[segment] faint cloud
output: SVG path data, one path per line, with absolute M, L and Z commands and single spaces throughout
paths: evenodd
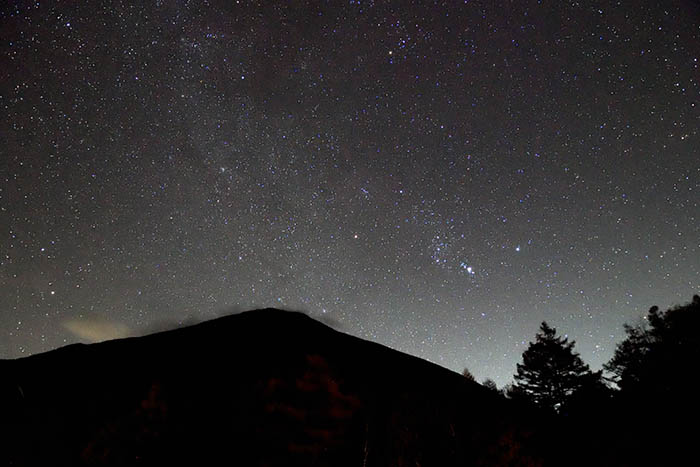
M 130 328 L 122 323 L 116 322 L 97 314 L 93 313 L 69 319 L 62 322 L 62 326 L 72 334 L 79 339 L 90 342 L 97 342 L 128 337 L 134 334 Z

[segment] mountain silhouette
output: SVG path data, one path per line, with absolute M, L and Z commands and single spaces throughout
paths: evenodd
M 171 331 L 86 345 L 76 344 L 21 359 L 0 361 L 0 465 L 111 465 L 372 466 L 543 465 L 543 432 L 526 412 L 494 392 L 451 371 L 415 357 L 337 331 L 301 313 L 266 308 L 228 316 Z

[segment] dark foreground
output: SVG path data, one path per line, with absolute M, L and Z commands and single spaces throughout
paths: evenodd
M 73 345 L 48 353 L 11 361 L 0 361 L 0 466 L 112 465 L 369 466 L 441 466 L 632 465 L 608 437 L 605 428 L 586 434 L 588 427 L 568 428 L 560 421 L 518 405 L 453 372 L 414 357 L 336 331 L 300 313 L 268 309 L 229 316 L 182 329 L 147 336 L 89 345 Z

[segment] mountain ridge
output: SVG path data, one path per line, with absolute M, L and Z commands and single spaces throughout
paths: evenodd
M 41 354 L 0 362 L 1 405 L 7 415 L 0 422 L 1 434 L 8 442 L 0 457 L 8 465 L 153 465 L 191 463 L 203 465 L 235 460 L 243 465 L 443 465 L 541 465 L 540 455 L 533 450 L 538 434 L 508 400 L 448 369 L 382 345 L 342 333 L 302 313 L 270 309 L 262 309 L 226 316 L 185 327 L 148 335 L 90 344 L 75 344 Z

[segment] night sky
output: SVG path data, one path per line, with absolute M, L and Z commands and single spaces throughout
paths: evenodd
M 1 2 L 0 28 L 0 358 L 16 358 L 74 343 L 139 334 L 247 309 L 270 306 L 305 311 L 343 331 L 416 355 L 460 372 L 466 366 L 480 380 L 491 376 L 500 386 L 510 381 L 523 352 L 543 319 L 577 342 L 576 348 L 594 370 L 611 357 L 625 322 L 636 323 L 655 303 L 663 309 L 688 301 L 700 288 L 700 3 L 691 0 L 608 2 L 544 1 L 481 2 L 359 1 L 158 1 L 145 2 Z

